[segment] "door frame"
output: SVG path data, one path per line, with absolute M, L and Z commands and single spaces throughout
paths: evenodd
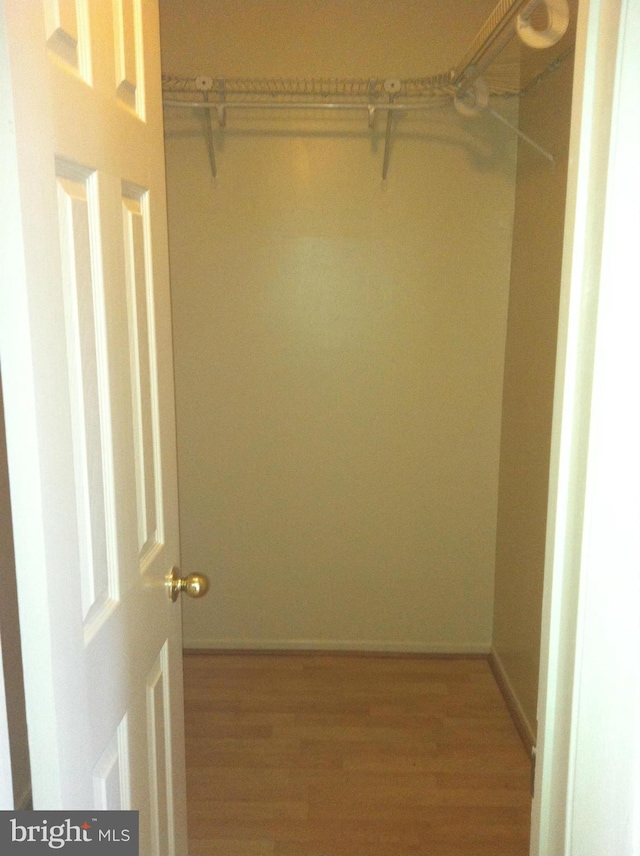
M 640 741 L 638 737 L 640 670 L 637 653 L 640 648 L 640 579 L 638 473 L 640 331 L 638 302 L 640 213 L 640 124 L 636 103 L 640 80 L 640 4 L 635 0 L 580 0 L 577 33 L 552 438 L 539 682 L 537 767 L 532 817 L 531 854 L 640 854 Z
M 613 102 L 614 90 L 637 77 L 637 62 L 628 49 L 616 66 L 618 38 L 628 46 L 637 24 L 633 0 L 581 0 L 577 40 L 568 200 L 563 269 L 563 285 L 555 399 L 545 581 L 539 711 L 540 731 L 539 754 L 532 822 L 532 855 L 574 851 L 568 833 L 570 817 L 579 824 L 581 813 L 575 813 L 580 764 L 585 748 L 578 738 L 579 728 L 589 726 L 589 717 L 602 715 L 602 710 L 582 709 L 580 721 L 575 703 L 594 675 L 584 654 L 586 640 L 616 630 L 615 615 L 608 626 L 596 625 L 583 595 L 588 576 L 597 565 L 600 545 L 620 533 L 612 531 L 610 519 L 598 518 L 598 543 L 583 541 L 582 519 L 586 510 L 598 511 L 593 492 L 599 483 L 589 455 L 589 429 L 597 423 L 608 404 L 606 397 L 591 397 L 598 370 L 593 354 L 616 334 L 598 318 L 598 294 L 604 262 L 614 253 L 634 271 L 638 244 L 602 244 L 607 225 L 613 227 L 621 199 L 606 193 L 609 168 L 634 170 L 629 149 L 623 145 L 631 130 L 623 101 Z M 5 67 L 4 12 L 0 7 L 0 159 L 4 188 L 0 210 L 0 245 L 3 251 L 3 276 L 21 276 L 20 205 L 11 170 L 13 110 Z M 620 560 L 632 563 L 637 559 L 637 543 L 621 544 Z M 637 417 L 637 389 L 632 377 L 627 389 L 631 415 Z M 637 514 L 637 502 L 627 486 L 617 497 Z M 602 452 L 615 442 L 611 424 L 600 433 Z M 28 699 L 28 716 L 33 722 L 47 714 L 41 707 Z M 627 796 L 637 808 L 640 803 L 640 786 L 636 779 L 636 788 Z M 23 488 L 28 477 L 13 470 L 12 483 Z M 7 793 L 6 769 L 0 767 L 0 791 Z M 24 571 L 18 561 L 18 586 L 25 587 Z M 612 369 L 628 374 L 632 370 L 627 362 Z M 22 614 L 22 622 L 32 624 L 40 619 Z M 554 849 L 553 842 L 569 843 L 570 849 Z M 637 449 L 628 448 L 628 456 L 637 460 Z M 640 234 L 640 217 L 636 217 L 636 234 Z M 638 764 L 637 752 L 630 762 Z

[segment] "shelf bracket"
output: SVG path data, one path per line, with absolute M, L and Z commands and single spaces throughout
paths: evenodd
M 219 103 L 217 108 L 219 124 L 223 129 L 226 125 L 227 110 L 226 112 L 226 95 L 225 78 L 220 76 L 217 80 L 217 84 Z
M 387 119 L 385 137 L 385 144 L 382 174 L 382 180 L 386 181 L 388 172 L 390 153 L 391 138 L 393 118 L 393 109 L 387 109 Z M 400 92 L 402 85 L 401 81 L 397 79 L 387 79 L 384 83 L 384 88 L 388 95 L 389 106 L 392 105 L 395 96 Z
M 555 165 L 555 157 L 547 150 L 537 143 L 529 136 L 523 132 L 495 110 L 489 107 L 488 111 L 493 117 L 515 133 L 522 139 L 531 146 L 554 165 Z
M 205 125 L 207 146 L 208 154 L 212 176 L 215 180 L 217 176 L 217 168 L 215 154 L 211 112 L 214 104 L 206 110 L 206 121 Z M 198 76 L 195 81 L 196 89 L 202 93 L 203 101 L 209 103 L 209 94 L 213 86 L 213 81 L 211 77 L 205 76 Z
M 368 106 L 368 125 L 370 129 L 373 129 L 375 124 L 375 95 L 377 84 L 377 78 L 370 78 L 368 86 L 368 95 L 369 99 Z

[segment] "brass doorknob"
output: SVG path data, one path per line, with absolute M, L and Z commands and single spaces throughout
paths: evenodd
M 168 597 L 171 601 L 175 602 L 181 592 L 185 592 L 189 597 L 194 598 L 202 597 L 208 592 L 210 585 L 208 578 L 204 575 L 200 574 L 191 574 L 186 577 L 180 577 L 178 568 L 174 567 L 168 576 L 166 581 Z

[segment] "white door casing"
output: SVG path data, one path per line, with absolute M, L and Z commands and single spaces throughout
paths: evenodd
M 2 113 L 3 170 L 9 178 L 2 192 L 3 272 L 0 335 L 31 756 L 34 806 L 42 809 L 139 808 L 142 852 L 161 855 L 186 853 L 180 608 L 166 597 L 165 577 L 178 560 L 177 487 L 159 51 L 158 14 L 154 0 L 4 0 L 7 80 L 1 87 L 11 107 Z
M 578 24 L 554 418 L 540 671 L 538 759 L 532 817 L 531 856 L 599 856 L 640 854 L 640 681 L 639 486 L 638 482 L 639 390 L 639 309 L 638 305 L 640 209 L 640 121 L 636 105 L 640 76 L 640 6 L 636 0 L 581 0 Z

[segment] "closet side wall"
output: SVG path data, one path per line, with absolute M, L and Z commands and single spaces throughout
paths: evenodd
M 385 117 L 379 117 L 373 134 L 364 115 L 228 113 L 226 129 L 213 128 L 219 177 L 212 180 L 201 114 L 166 109 L 166 138 L 175 349 L 183 573 L 205 571 L 213 584 L 207 599 L 183 602 L 186 647 L 325 648 L 487 652 L 491 639 L 502 384 L 514 194 L 516 137 L 488 115 L 466 120 L 448 105 L 398 119 L 393 135 L 388 183 L 381 187 Z M 354 77 L 416 76 L 440 72 L 458 60 L 495 2 L 425 2 L 414 0 L 162 0 L 163 70 L 181 76 Z M 501 102 L 498 107 L 513 120 L 517 104 Z
M 569 56 L 560 68 L 535 86 L 520 100 L 519 127 L 557 157 L 553 168 L 527 145 L 519 145 L 509 308 L 505 365 L 497 543 L 493 656 L 531 738 L 535 741 L 541 617 L 552 411 L 554 383 L 571 104 L 573 56 Z M 531 80 L 558 55 L 570 49 L 574 36 L 577 2 L 573 2 L 571 29 L 553 50 L 522 51 L 522 82 Z

